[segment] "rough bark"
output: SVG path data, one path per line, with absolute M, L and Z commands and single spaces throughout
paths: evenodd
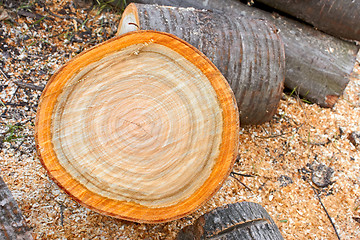
M 19 208 L 17 203 L 3 180 L 0 175 L 0 239 L 8 240 L 17 239 L 21 239 L 28 240 L 32 239 L 31 232 L 27 226 L 20 209 Z
M 182 229 L 177 236 L 177 240 L 188 240 L 213 239 L 211 240 L 220 239 L 237 239 L 260 240 L 281 240 L 283 238 L 278 228 L 270 216 L 262 206 L 258 204 L 250 202 L 242 202 L 227 205 L 223 207 L 217 208 L 208 213 L 205 214 L 195 221 L 195 223 Z
M 138 0 L 134 2 L 147 3 L 156 3 L 166 5 L 201 8 L 216 11 L 222 11 L 224 15 L 240 16 L 258 18 L 267 20 L 275 25 L 285 45 L 286 67 L 286 72 L 285 87 L 292 89 L 297 88 L 301 96 L 324 107 L 333 107 L 339 97 L 343 92 L 349 80 L 348 78 L 353 69 L 358 48 L 355 44 L 346 42 L 316 30 L 311 27 L 290 19 L 263 11 L 243 4 L 236 0 L 229 0 L 225 1 L 221 0 L 184 0 L 180 1 L 172 0 Z
M 272 25 L 262 20 L 254 19 L 234 18 L 204 10 L 198 10 L 191 8 L 181 8 L 139 4 L 132 4 L 125 10 L 119 31 L 124 33 L 122 29 L 129 25 L 137 25 L 143 30 L 154 30 L 171 33 L 195 46 L 211 60 L 228 81 L 235 95 L 240 113 L 240 125 L 255 124 L 261 124 L 270 120 L 276 111 L 282 94 L 285 71 L 285 60 L 283 44 Z M 137 12 L 138 23 L 125 21 L 133 14 L 128 14 L 129 10 Z
M 260 2 L 296 17 L 314 26 L 320 30 L 325 32 L 334 36 L 352 40 L 356 40 L 360 41 L 360 1 L 327 0 L 320 0 L 316 1 L 306 0 L 257 0 Z

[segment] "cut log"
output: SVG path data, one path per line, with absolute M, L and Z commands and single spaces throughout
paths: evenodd
M 206 239 L 213 240 L 217 239 L 260 240 L 282 240 L 283 238 L 278 228 L 273 220 L 264 208 L 260 204 L 249 202 L 241 202 L 227 205 L 223 207 L 216 208 L 210 212 L 205 214 L 195 221 L 195 223 L 182 229 L 177 236 L 176 240 L 195 240 Z
M 311 1 L 291 0 L 256 0 L 269 6 L 296 17 L 314 26 L 320 30 L 337 37 L 343 38 L 351 40 L 356 40 L 360 41 L 360 1 L 326 0 Z
M 109 40 L 77 56 L 62 67 L 50 80 L 42 94 L 37 113 L 35 135 L 38 153 L 43 164 L 54 181 L 79 203 L 101 213 L 130 221 L 153 223 L 168 221 L 182 217 L 197 209 L 217 191 L 228 176 L 238 153 L 239 116 L 234 96 L 225 79 L 216 67 L 201 53 L 189 44 L 173 35 L 151 31 L 139 31 Z
M 19 208 L 17 203 L 11 193 L 6 184 L 0 175 L 0 239 L 9 240 L 14 239 L 18 239 L 29 240 L 33 239 L 31 233 Z
M 154 30 L 171 33 L 188 42 L 205 54 L 222 73 L 229 83 L 235 95 L 240 113 L 240 125 L 255 124 L 261 124 L 272 119 L 277 109 L 282 94 L 285 75 L 285 58 L 283 45 L 274 28 L 265 21 L 259 20 L 238 18 L 234 19 L 222 14 L 190 8 L 182 8 L 153 5 L 136 4 L 132 3 L 124 11 L 118 30 L 119 35 L 125 32 L 137 30 L 137 28 L 145 30 Z
M 296 86 L 301 96 L 323 107 L 333 107 L 339 97 L 343 92 L 349 81 L 349 76 L 354 67 L 356 55 L 358 51 L 358 47 L 354 44 L 344 41 L 323 33 L 303 24 L 293 20 L 266 12 L 243 4 L 237 0 L 184 0 L 180 1 L 172 0 L 138 0 L 129 2 L 150 3 L 155 3 L 172 6 L 191 7 L 201 8 L 221 12 L 225 15 L 231 15 L 235 18 L 239 16 L 264 19 L 274 24 L 278 30 L 278 32 L 283 41 L 285 46 L 286 66 L 286 72 L 285 87 L 293 90 Z

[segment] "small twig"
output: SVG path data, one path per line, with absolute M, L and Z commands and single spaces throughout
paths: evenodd
M 280 134 L 277 134 L 265 136 L 255 136 L 256 138 L 260 138 L 264 139 L 271 138 L 281 137 L 292 133 L 294 132 L 294 130 L 290 131 Z M 301 128 L 304 123 L 301 124 L 301 125 L 295 128 L 295 132 L 296 134 L 300 128 Z
M 254 175 L 246 174 L 244 174 L 232 171 L 231 174 L 245 177 L 256 177 Z
M 22 107 L 26 106 L 30 107 L 28 106 L 30 105 L 24 102 L 20 102 L 22 103 L 5 103 L 6 106 L 18 107 Z
M 247 186 L 232 174 L 229 175 L 234 178 L 236 181 L 237 179 L 237 183 L 238 182 L 247 189 L 252 192 L 252 189 Z
M 44 6 L 44 11 L 48 12 L 51 15 L 55 17 L 67 20 L 71 19 L 76 21 L 80 23 L 82 25 L 83 25 L 83 21 L 75 17 L 69 16 L 61 16 L 54 13 L 45 7 Z
M 1 70 L 3 69 L 0 69 L 1 74 L 2 74 L 7 81 L 9 81 L 9 79 L 6 74 Z
M 60 204 L 60 223 L 63 228 L 64 224 L 64 212 L 63 214 L 64 209 L 64 205 L 62 203 L 58 203 Z
M 318 199 L 321 205 L 330 221 L 333 228 L 336 234 L 338 239 L 341 240 L 336 228 L 336 227 L 332 219 L 321 200 L 320 196 L 315 188 L 309 183 L 314 192 Z
M 21 16 L 32 18 L 39 20 L 40 19 L 44 18 L 44 16 L 39 14 L 37 14 L 23 10 L 21 10 L 21 9 L 17 11 L 17 14 Z
M 264 133 L 269 134 L 267 130 L 261 125 L 261 128 L 266 132 Z
M 14 92 L 11 98 L 8 103 L 11 103 L 15 96 L 19 88 L 18 85 Z
M 330 142 L 331 144 L 331 140 L 329 139 L 327 139 L 327 142 L 312 142 L 308 140 L 308 141 L 303 140 L 302 139 L 303 143 L 307 143 L 311 145 L 318 146 L 325 146 L 329 144 Z
M 284 132 L 286 133 L 272 135 L 264 136 L 254 136 L 257 138 L 267 139 L 268 138 L 274 138 L 284 136 L 293 132 L 291 131 L 287 132 Z
M 32 90 L 43 91 L 44 87 L 45 86 L 39 86 L 32 84 L 19 81 L 15 81 L 14 83 L 19 87 L 23 88 L 27 88 L 32 89 Z
M 15 150 L 15 152 L 17 152 L 23 144 L 25 141 L 26 140 L 22 140 L 20 144 L 19 144 Z

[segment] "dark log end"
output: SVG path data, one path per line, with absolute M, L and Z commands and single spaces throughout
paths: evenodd
M 335 104 L 337 101 L 339 97 L 340 96 L 334 95 L 328 95 L 325 97 L 325 101 L 326 105 L 323 107 L 327 107 L 332 108 Z

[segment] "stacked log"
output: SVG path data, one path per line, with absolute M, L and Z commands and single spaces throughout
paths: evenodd
M 215 12 L 235 18 L 240 16 L 250 18 L 258 18 L 263 19 L 275 25 L 278 32 L 285 45 L 286 69 L 285 87 L 292 89 L 296 88 L 300 95 L 314 103 L 316 103 L 323 107 L 333 107 L 337 100 L 342 94 L 349 81 L 349 76 L 354 67 L 357 53 L 359 48 L 355 44 L 344 41 L 316 30 L 311 27 L 297 21 L 281 16 L 272 14 L 256 8 L 248 6 L 236 0 L 184 0 L 180 1 L 172 0 L 137 0 L 132 2 L 186 7 L 192 7 L 211 10 Z
M 212 239 L 212 240 L 219 239 L 238 239 L 261 240 L 284 240 L 278 228 L 273 220 L 264 208 L 258 204 L 250 202 L 241 202 L 239 203 L 229 204 L 225 206 L 217 208 L 205 214 L 196 220 L 193 224 L 182 229 L 177 236 L 176 240 L 189 240 Z
M 261 124 L 272 119 L 282 95 L 285 70 L 283 45 L 273 26 L 265 21 L 256 19 L 232 18 L 225 15 L 189 8 L 182 8 L 153 5 L 136 4 L 132 3 L 124 11 L 118 30 L 119 35 L 128 31 L 140 29 L 147 30 L 154 30 L 171 33 L 193 45 L 208 57 L 222 73 L 229 83 L 235 95 L 240 113 L 240 125 L 255 124 Z
M 221 186 L 230 173 L 238 152 L 239 117 L 234 96 L 226 80 L 215 66 L 200 52 L 184 41 L 170 34 L 151 31 L 141 31 L 123 35 L 103 43 L 75 57 L 53 75 L 42 94 L 37 113 L 35 137 L 39 157 L 50 177 L 63 189 L 79 203 L 95 211 L 111 216 L 131 221 L 152 223 L 168 221 L 182 217 L 194 211 L 212 196 Z
M 16 201 L 12 195 L 6 184 L 0 176 L 0 239 L 16 239 L 31 240 L 33 239 L 29 228 L 26 223 L 21 211 L 18 206 Z
M 258 0 L 258 1 L 302 20 L 312 25 L 318 29 L 334 36 L 347 39 L 360 41 L 360 1 L 327 0 L 310 1 L 290 0 Z

